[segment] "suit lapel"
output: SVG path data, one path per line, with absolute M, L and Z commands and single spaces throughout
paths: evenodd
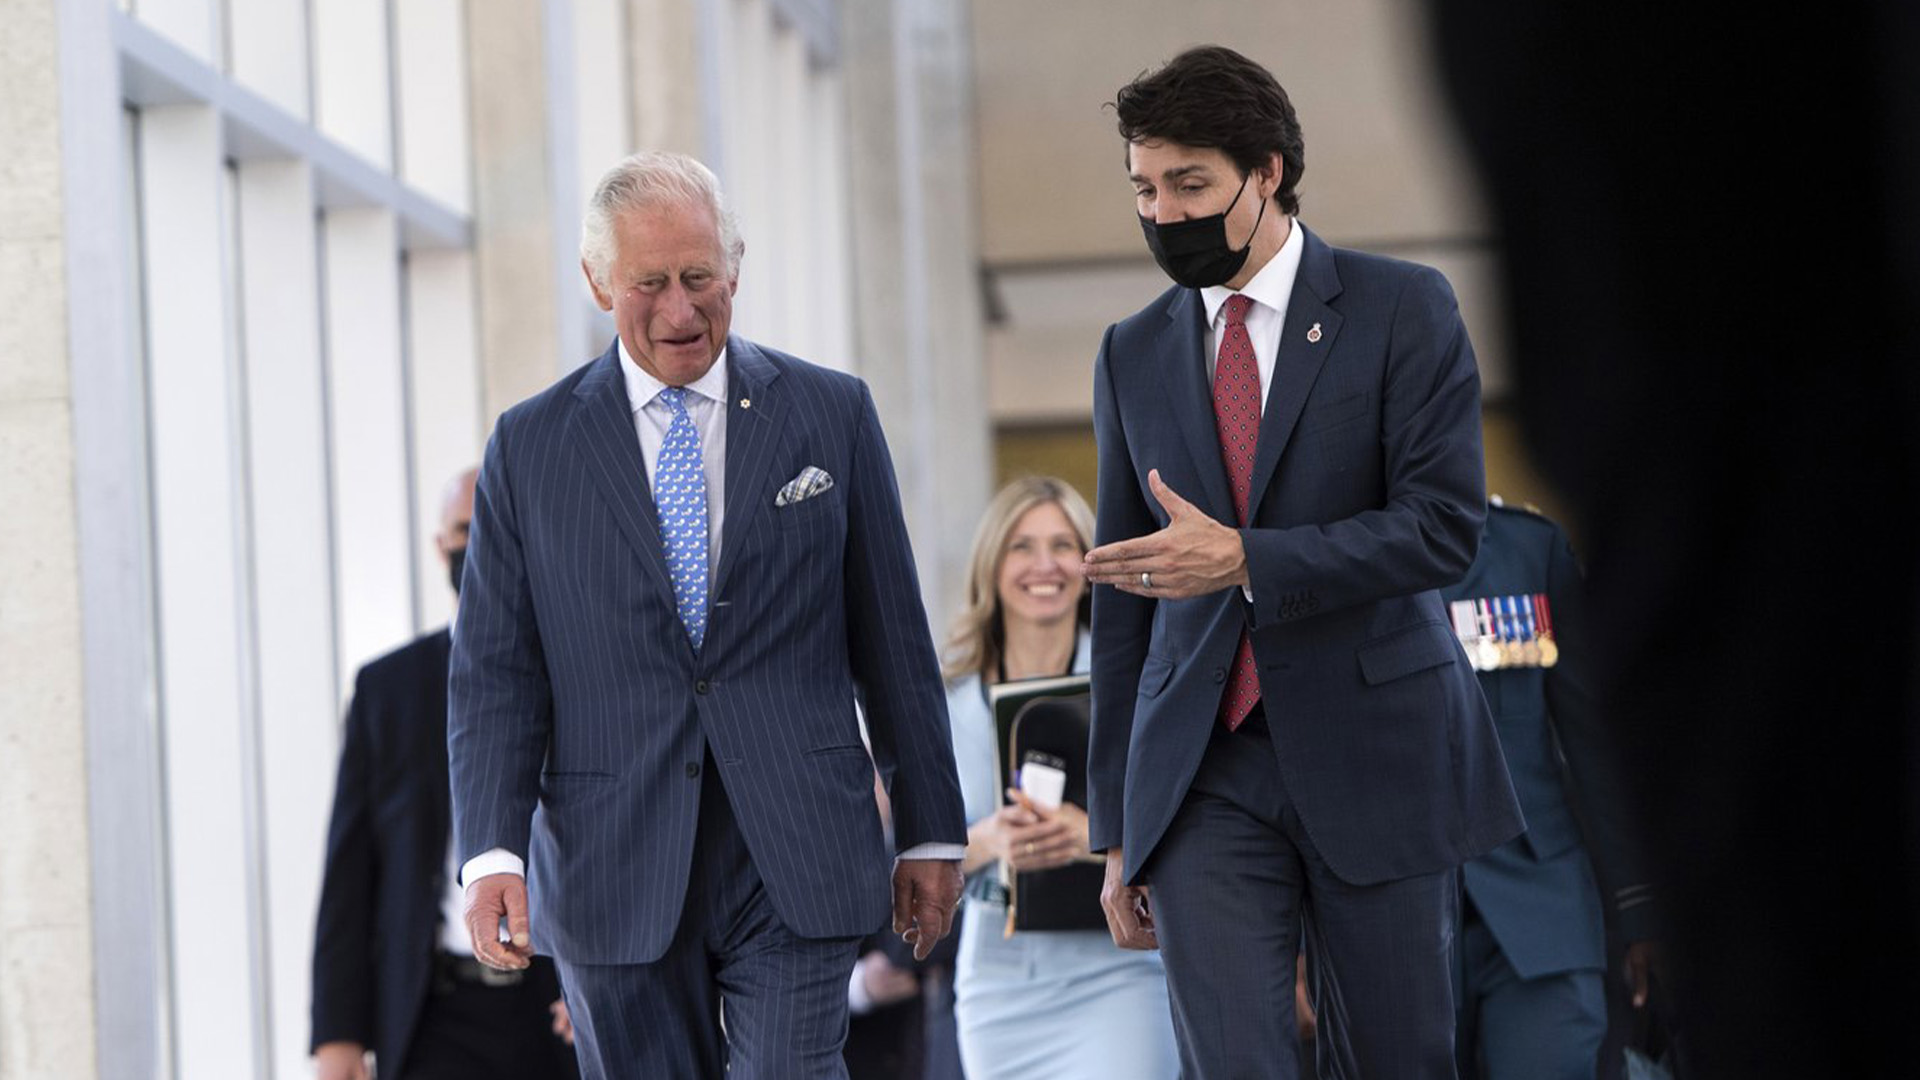
M 1186 439 L 1202 485 L 1201 492 L 1180 492 L 1219 522 L 1233 523 L 1235 515 L 1221 453 L 1211 390 L 1207 382 L 1204 348 L 1206 325 L 1203 305 L 1196 290 L 1182 289 L 1168 309 L 1169 324 L 1162 330 L 1158 351 L 1160 357 L 1159 374 L 1178 429 Z
M 1275 369 L 1263 415 L 1252 476 L 1252 500 L 1249 507 L 1249 522 L 1256 521 L 1279 461 L 1294 431 L 1315 380 L 1331 352 L 1344 319 L 1328 303 L 1342 292 L 1330 247 L 1296 221 L 1295 227 L 1303 229 L 1305 249 L 1290 297 L 1276 357 Z M 1310 333 L 1317 325 L 1318 335 Z
M 616 343 L 594 363 L 574 390 L 575 403 L 568 436 L 589 467 L 587 471 L 611 509 L 621 533 L 656 576 L 659 587 L 672 596 L 671 581 L 660 542 L 653 501 L 625 387 Z
M 763 352 L 742 337 L 728 337 L 729 391 L 726 438 L 725 487 L 721 561 L 710 582 L 709 596 L 720 596 L 731 568 L 739 562 L 741 549 L 767 503 L 765 478 L 780 442 L 789 412 L 788 404 L 774 386 L 781 372 Z

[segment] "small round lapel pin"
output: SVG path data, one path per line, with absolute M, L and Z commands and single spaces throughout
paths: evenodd
M 739 407 L 742 409 L 751 409 L 751 403 L 749 398 L 744 397 L 739 400 Z
M 1321 324 L 1316 321 L 1311 327 L 1307 333 L 1306 338 L 1309 343 L 1316 343 L 1321 340 L 1322 336 Z

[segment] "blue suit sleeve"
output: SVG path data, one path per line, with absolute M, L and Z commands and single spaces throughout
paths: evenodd
M 966 843 L 966 831 L 950 736 L 944 686 L 940 677 L 891 459 L 870 394 L 862 383 L 858 432 L 855 438 L 847 499 L 848 535 L 844 566 L 849 661 L 864 704 L 873 757 L 889 790 L 897 850 L 903 851 L 924 843 Z
M 1092 652 L 1092 720 L 1089 749 L 1088 802 L 1090 848 L 1096 853 L 1120 846 L 1123 842 L 1125 781 L 1133 718 L 1141 670 L 1146 658 L 1156 601 L 1104 585 L 1093 587 Z M 1109 357 L 1113 334 L 1111 326 L 1104 337 L 1094 368 L 1094 420 L 1098 459 L 1098 481 L 1095 546 L 1152 533 L 1160 526 L 1140 492 L 1114 392 Z
M 1478 375 L 1474 354 L 1450 287 L 1437 271 L 1421 267 L 1407 279 L 1392 320 L 1389 356 L 1381 408 L 1381 433 L 1386 485 L 1386 505 L 1339 521 L 1285 528 L 1252 528 L 1241 530 L 1253 596 L 1245 611 L 1249 625 L 1256 627 L 1449 585 L 1466 573 L 1477 550 L 1486 505 Z
M 508 421 L 504 417 L 489 442 L 478 481 L 458 615 L 454 628 L 449 689 L 448 743 L 452 800 L 460 862 L 498 846 L 527 859 L 532 817 L 539 795 L 539 775 L 551 732 L 552 698 L 527 570 L 507 445 Z

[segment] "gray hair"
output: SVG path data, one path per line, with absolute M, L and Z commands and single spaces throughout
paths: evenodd
M 582 225 L 580 254 L 594 283 L 605 290 L 615 253 L 614 224 L 622 214 L 655 207 L 703 207 L 713 213 L 726 259 L 728 277 L 736 276 L 744 247 L 734 215 L 727 208 L 716 177 L 704 164 L 686 155 L 644 150 L 622 160 L 606 172 L 598 182 L 586 208 Z

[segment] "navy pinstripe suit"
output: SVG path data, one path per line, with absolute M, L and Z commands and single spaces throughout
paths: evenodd
M 727 797 L 716 808 L 732 818 L 777 921 L 798 938 L 856 938 L 878 929 L 890 915 L 889 867 L 853 702 L 863 702 L 875 761 L 890 784 L 898 848 L 966 839 L 941 686 L 887 448 L 865 384 L 730 336 L 722 559 L 710 572 L 710 617 L 703 648 L 696 654 L 678 617 L 616 349 L 503 414 L 488 445 L 479 482 L 452 667 L 449 735 L 456 827 L 463 860 L 498 846 L 527 859 L 534 942 L 567 965 L 651 965 L 670 951 L 688 894 L 714 900 L 698 880 L 711 854 L 695 850 L 716 810 L 704 763 L 715 763 Z M 833 476 L 829 491 L 783 508 L 773 505 L 780 487 L 810 464 Z

